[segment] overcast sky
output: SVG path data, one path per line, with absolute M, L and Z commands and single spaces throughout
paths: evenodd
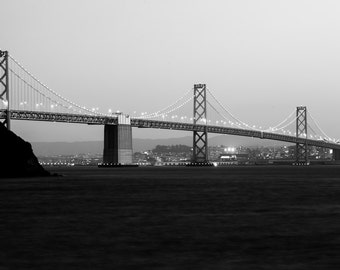
M 336 118 L 340 113 L 339 99 L 340 79 L 340 1 L 336 0 L 236 0 L 232 1 L 172 0 L 95 0 L 1 0 L 0 33 L 0 48 L 6 50 L 41 80 L 54 90 L 79 104 L 83 104 L 89 107 L 99 107 L 103 112 L 110 108 L 128 113 L 145 111 L 153 112 L 170 104 L 196 83 L 206 83 L 215 96 L 238 117 L 248 123 L 265 126 L 275 125 L 299 105 L 305 105 L 330 137 L 340 137 L 340 127 Z M 32 141 L 54 141 L 103 140 L 103 127 L 13 121 L 13 129 L 26 139 Z M 185 136 L 189 133 L 134 129 L 134 137 L 158 137 Z

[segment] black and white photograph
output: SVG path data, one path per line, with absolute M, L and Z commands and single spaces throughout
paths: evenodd
M 340 109 L 340 0 L 19 0 L 0 0 L 0 270 L 136 269 L 141 270 L 340 270 L 340 127 L 338 117 Z

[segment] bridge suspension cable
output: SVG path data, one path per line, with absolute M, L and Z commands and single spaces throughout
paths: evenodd
M 242 121 L 236 117 L 228 110 L 224 107 L 221 103 L 212 93 L 208 88 L 207 90 L 208 92 L 221 108 L 235 120 L 239 123 L 240 123 L 248 128 L 255 130 L 257 130 L 246 123 Z
M 229 124 L 233 126 L 234 124 L 229 118 L 222 114 L 208 101 L 207 100 L 207 104 L 220 116 L 225 120 L 228 121 Z M 246 128 L 242 126 L 238 123 L 235 124 L 240 128 L 244 129 Z
M 30 97 L 26 90 L 31 89 L 36 94 L 32 97 L 37 104 L 31 104 L 31 109 L 35 105 L 42 106 L 47 104 L 42 104 L 42 99 L 45 99 L 50 107 L 49 109 L 56 109 L 54 108 L 60 106 L 74 113 L 79 113 L 93 115 L 106 115 L 96 111 L 88 109 L 84 106 L 79 105 L 64 97 L 59 94 L 50 88 L 38 79 L 22 65 L 14 58 L 10 54 L 9 57 L 16 65 L 12 64 L 10 70 L 11 74 L 15 76 L 24 85 L 23 87 L 24 89 L 17 89 L 18 93 L 14 92 L 14 96 L 17 95 L 16 98 L 24 96 L 25 100 L 19 102 L 27 103 Z M 17 86 L 21 83 L 13 81 L 14 87 L 21 88 Z M 19 92 L 23 90 L 24 94 Z M 26 78 L 23 78 L 25 74 Z M 51 94 L 51 96 L 47 94 Z
M 178 105 L 177 105 L 178 103 L 184 99 L 192 90 L 193 89 L 190 89 L 182 96 L 174 102 L 168 106 L 162 109 L 152 113 L 136 117 L 135 118 L 149 119 L 154 118 L 161 117 L 173 112 L 181 108 L 193 99 L 193 95 L 191 95 L 188 99 L 184 100 L 185 101 Z M 176 104 L 177 106 L 175 107 L 174 107 Z
M 294 115 L 295 111 L 294 109 L 285 119 L 273 127 L 270 128 L 264 131 L 277 130 L 279 130 L 279 127 L 289 120 L 289 118 L 290 118 Z M 292 123 L 290 122 L 287 126 L 288 126 L 288 125 Z M 296 120 L 296 117 L 293 119 Z M 283 128 L 287 127 L 286 126 L 284 127 Z
M 9 62 L 8 74 L 12 91 L 9 91 L 9 100 L 3 100 L 1 106 L 5 106 L 6 109 L 37 112 L 67 113 L 88 115 L 114 117 L 110 114 L 99 113 L 97 108 L 90 109 L 75 103 L 59 94 L 50 88 L 38 79 L 13 57 L 8 54 Z M 282 121 L 272 127 L 265 129 L 255 127 L 244 122 L 238 118 L 218 100 L 212 92 L 207 88 L 208 93 L 222 110 L 215 108 L 215 103 L 213 104 L 207 100 L 207 104 L 224 120 L 220 123 L 231 125 L 241 129 L 250 129 L 256 131 L 262 131 L 275 133 L 280 131 L 287 134 L 285 129 L 297 121 L 297 117 L 293 117 L 295 110 L 291 113 Z M 179 98 L 169 105 L 155 112 L 133 118 L 150 119 L 161 117 L 164 119 L 169 114 L 181 109 L 193 99 L 194 95 L 189 95 L 193 89 L 189 89 Z M 307 126 L 314 136 L 321 136 L 315 131 L 320 131 L 326 140 L 335 142 L 336 140 L 327 135 L 308 110 L 308 114 L 312 121 L 308 122 Z M 212 120 L 204 119 L 200 119 L 207 124 Z M 182 117 L 180 119 L 191 120 L 193 118 Z M 314 124 L 317 130 L 310 124 Z M 289 135 L 292 132 L 288 131 Z
M 273 127 L 266 129 L 256 128 L 242 121 L 231 113 L 230 110 L 226 109 L 221 103 L 208 88 L 207 90 L 208 92 L 221 108 L 229 115 L 240 124 L 236 124 L 241 128 L 245 128 L 245 127 L 253 130 L 267 132 L 273 132 L 283 130 L 290 125 L 296 120 L 296 117 L 290 121 L 286 124 L 285 124 L 293 115 L 295 111 L 294 109 L 283 121 L 282 121 Z M 222 115 L 209 101 L 209 104 L 220 116 L 229 121 L 229 123 L 232 123 L 229 118 Z M 244 127 L 240 126 L 241 123 Z
M 317 137 L 318 135 L 321 139 L 321 136 L 317 134 L 317 133 L 309 123 L 307 125 L 309 131 L 310 129 L 312 134 L 310 134 L 310 137 L 313 138 L 313 136 Z
M 326 138 L 329 140 L 332 140 L 332 138 L 325 133 L 322 128 L 321 128 L 316 120 L 309 111 L 307 113 L 312 120 L 314 124 L 315 124 L 317 128 L 325 137 Z
M 297 118 L 296 116 L 295 118 L 294 118 L 289 122 L 283 126 L 282 127 L 273 129 L 272 131 L 276 131 L 283 130 L 293 123 L 295 123 Z

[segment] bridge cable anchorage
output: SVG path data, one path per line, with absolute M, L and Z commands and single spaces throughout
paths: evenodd
M 49 92 L 63 101 L 83 111 L 84 112 L 88 112 L 90 116 L 91 115 L 100 115 L 104 116 L 105 114 L 97 112 L 90 110 L 85 107 L 75 103 L 62 96 L 53 90 L 43 83 L 38 79 L 31 73 L 22 65 L 15 59 L 10 55 L 9 54 L 10 59 L 32 79 L 39 85 L 41 86 Z M 41 93 L 39 90 L 38 91 Z
M 170 109 L 170 108 L 177 104 L 180 101 L 185 98 L 185 96 L 192 90 L 189 90 L 180 98 L 175 101 L 175 102 L 159 111 L 149 114 L 136 117 L 133 118 L 137 118 L 142 119 L 150 118 L 154 118 L 162 116 L 177 110 L 181 108 L 193 99 L 193 96 L 191 96 L 181 104 L 176 107 L 171 109 Z M 167 109 L 169 109 L 171 110 L 166 111 Z

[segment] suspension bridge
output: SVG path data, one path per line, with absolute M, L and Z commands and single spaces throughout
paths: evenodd
M 287 142 L 295 144 L 295 163 L 300 164 L 308 164 L 308 147 L 313 146 L 332 149 L 334 160 L 340 160 L 340 147 L 339 140 L 330 138 L 321 128 L 318 123 L 305 106 L 300 106 L 277 124 L 268 128 L 259 127 L 246 123 L 238 118 L 225 107 L 204 84 L 195 84 L 193 89 L 189 89 L 184 95 L 168 106 L 153 113 L 144 112 L 139 115 L 129 115 L 121 113 L 107 113 L 99 112 L 99 108 L 88 108 L 78 104 L 59 94 L 42 82 L 6 51 L 0 51 L 0 118 L 5 126 L 10 129 L 12 120 L 22 120 L 56 122 L 95 125 L 104 125 L 104 143 L 103 164 L 132 164 L 132 127 L 189 131 L 193 132 L 193 155 L 192 162 L 198 164 L 208 163 L 208 133 L 235 135 Z M 191 117 L 179 114 L 189 105 L 193 103 L 193 114 Z

